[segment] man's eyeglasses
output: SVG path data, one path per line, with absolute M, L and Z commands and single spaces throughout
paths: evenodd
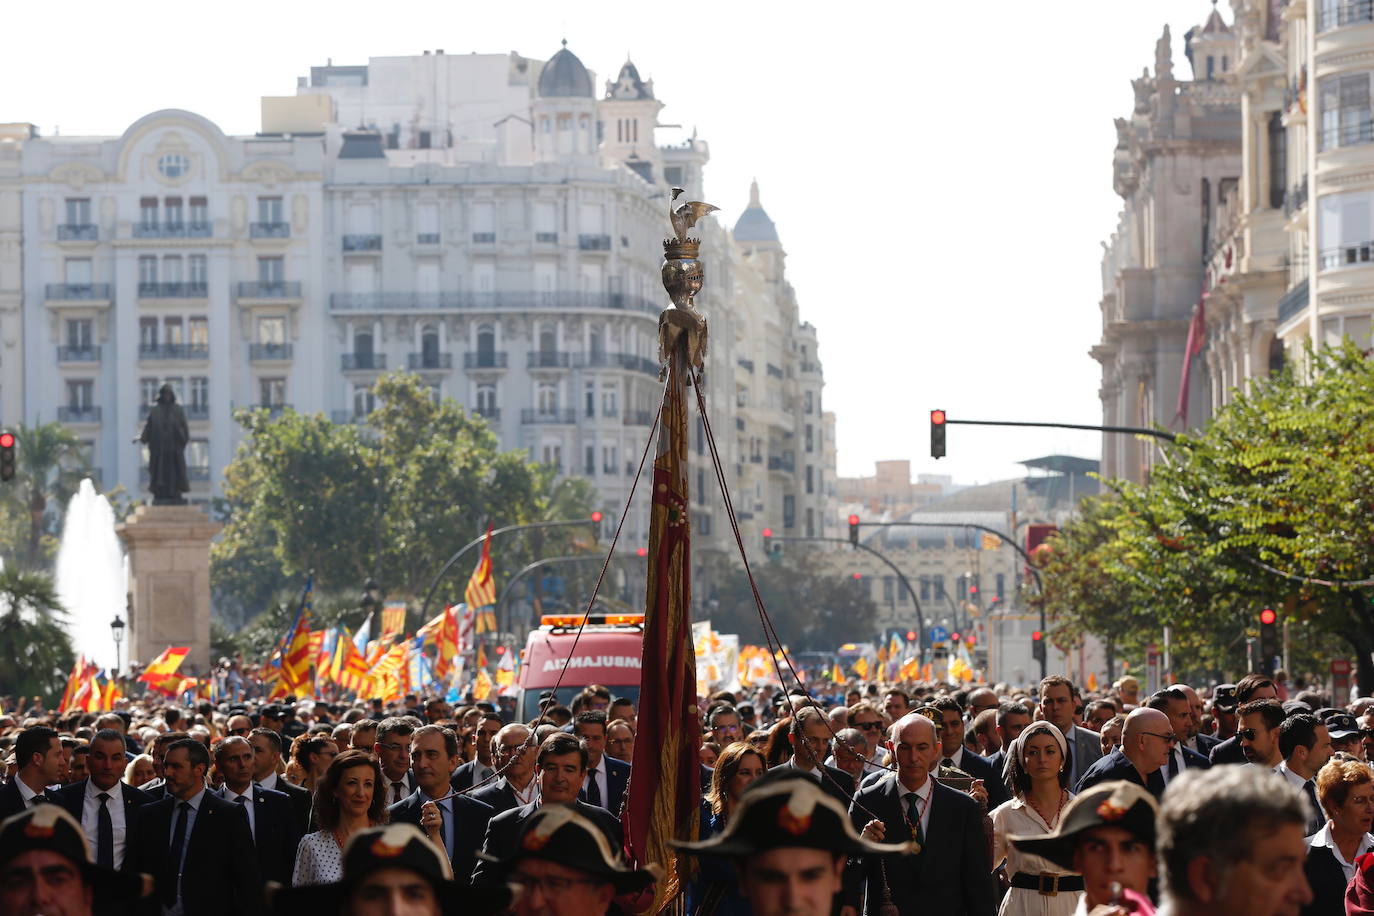
M 380 744 L 380 747 L 390 752 L 404 752 L 408 751 L 407 746 L 401 744 L 388 742 Z
M 1142 734 L 1158 738 L 1171 745 L 1177 743 L 1177 736 L 1171 733 L 1169 734 L 1154 733 L 1148 732 L 1142 732 Z

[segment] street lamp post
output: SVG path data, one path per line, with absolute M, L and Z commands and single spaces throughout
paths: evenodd
M 112 637 L 115 644 L 116 658 L 115 671 L 118 672 L 121 666 L 121 661 L 120 648 L 124 634 L 126 623 L 117 613 L 110 624 Z
M 365 615 L 374 613 L 380 606 L 380 586 L 373 577 L 369 576 L 364 584 L 362 595 L 359 600 L 359 604 Z

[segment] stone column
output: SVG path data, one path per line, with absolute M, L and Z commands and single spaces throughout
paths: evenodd
M 209 544 L 223 526 L 209 519 L 202 508 L 189 505 L 143 505 L 125 522 L 115 527 L 126 548 L 129 562 L 129 659 L 145 664 L 169 646 L 188 646 L 190 650 L 180 669 L 184 673 L 204 675 L 210 671 L 210 613 Z

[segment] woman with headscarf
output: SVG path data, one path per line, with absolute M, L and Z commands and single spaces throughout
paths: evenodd
M 1005 862 L 1010 887 L 1001 904 L 998 916 L 1072 916 L 1084 887 L 1082 878 L 1041 857 L 1024 852 L 1008 843 L 1008 836 L 1029 837 L 1054 833 L 1073 794 L 1068 791 L 1067 745 L 1059 729 L 1046 721 L 1037 721 L 1028 726 L 1012 744 L 1006 756 L 1004 779 L 1013 792 L 1013 798 L 992 811 L 994 838 L 993 867 L 997 868 Z

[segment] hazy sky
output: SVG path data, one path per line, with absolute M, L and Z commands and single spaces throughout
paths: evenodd
M 973 482 L 1018 475 L 1017 460 L 1053 453 L 1099 456 L 1096 433 L 951 427 L 948 459 L 928 458 L 928 411 L 937 406 L 963 418 L 1100 422 L 1099 369 L 1087 351 L 1100 338 L 1100 244 L 1113 229 L 1120 201 L 1111 190 L 1112 119 L 1131 112 L 1130 79 L 1154 61 L 1154 44 L 1166 22 L 1173 28 L 1176 75 L 1189 78 L 1181 36 L 1212 9 L 1206 0 L 1066 0 L 1048 5 L 1009 0 L 848 4 L 738 2 L 693 4 L 390 2 L 167 3 L 10 0 L 3 16 L 10 39 L 0 57 L 0 121 L 32 121 L 48 134 L 117 134 L 151 110 L 176 107 L 199 112 L 233 135 L 257 131 L 261 95 L 288 95 L 312 64 L 365 64 L 369 56 L 417 54 L 426 49 L 549 57 L 564 37 L 602 85 L 630 54 L 666 106 L 661 121 L 696 129 L 712 145 L 706 195 L 732 226 L 757 176 L 765 207 L 779 228 L 804 318 L 819 326 L 826 407 L 837 412 L 840 473 L 872 473 L 873 460 L 910 457 L 915 469 Z

